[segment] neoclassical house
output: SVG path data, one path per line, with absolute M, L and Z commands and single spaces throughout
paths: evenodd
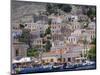
M 20 42 L 14 42 L 12 45 L 12 51 L 11 49 L 12 59 L 14 59 L 18 57 L 26 57 L 27 55 L 27 51 L 28 45 L 25 44 Z

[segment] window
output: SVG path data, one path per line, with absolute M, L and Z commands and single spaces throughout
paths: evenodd
M 71 43 L 73 39 L 71 37 Z
M 71 58 L 68 58 L 68 62 L 71 62 Z
M 93 38 L 91 34 L 91 40 Z
M 74 40 L 75 42 L 75 37 Z
M 61 61 L 62 58 L 58 58 L 57 61 Z
M 45 63 L 45 60 L 42 60 L 42 63 Z
M 60 29 L 60 26 L 59 27 Z
M 16 51 L 15 55 L 18 56 L 19 54 L 19 50 L 17 48 Z
M 66 60 L 67 59 L 63 58 L 63 62 L 66 62 Z
M 70 39 L 69 37 L 69 41 L 70 43 Z
M 52 62 L 55 60 L 51 59 L 51 63 Z

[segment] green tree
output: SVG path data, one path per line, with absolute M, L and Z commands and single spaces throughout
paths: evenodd
M 64 4 L 57 4 L 57 6 L 60 10 Z
M 27 56 L 32 57 L 32 56 L 37 57 L 39 55 L 38 50 L 32 48 L 32 49 L 27 50 Z
M 51 25 L 52 21 L 52 19 L 49 19 L 48 22 L 49 25 Z
M 51 38 L 51 36 L 48 36 L 47 39 L 50 40 Z
M 62 10 L 67 13 L 71 12 L 72 8 L 72 6 L 70 5 L 62 5 L 61 10 Z
M 96 39 L 95 37 L 91 43 L 91 44 L 95 44 L 93 45 L 95 46 L 88 51 L 88 59 L 92 60 L 96 60 Z
M 45 35 L 50 34 L 51 34 L 51 29 L 52 28 L 48 27 L 45 32 Z
M 44 33 L 41 33 L 40 36 L 42 38 L 45 36 Z
M 59 9 L 60 9 L 65 12 L 67 13 L 71 12 L 72 8 L 72 6 L 67 4 L 66 5 L 64 4 L 54 4 L 50 3 L 52 4 L 47 4 L 46 7 L 47 12 L 50 14 L 54 13 L 55 15 L 59 13 L 58 10 Z
M 23 29 L 25 26 L 23 24 L 19 24 L 20 29 Z
M 22 35 L 20 36 L 18 40 L 20 41 L 18 42 L 23 42 L 27 44 L 28 44 L 29 48 L 32 48 L 32 35 L 30 34 L 30 30 L 24 29 L 22 31 Z
M 96 16 L 96 8 L 91 7 L 91 9 L 90 7 L 88 11 L 87 12 L 87 16 L 91 18 L 94 18 L 92 17 Z
M 47 52 L 51 50 L 50 49 L 52 46 L 51 42 L 49 41 L 47 41 L 45 46 L 44 47 Z
M 46 12 L 47 10 L 48 14 L 52 14 L 55 10 L 53 8 L 53 4 L 49 3 L 46 5 Z
M 96 46 L 96 38 L 93 38 L 93 42 L 92 40 L 91 44 L 95 44 Z
M 90 49 L 88 53 L 88 59 L 92 60 L 96 60 L 96 47 L 94 47 Z

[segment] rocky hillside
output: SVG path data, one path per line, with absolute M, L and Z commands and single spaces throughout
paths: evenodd
M 18 1 L 12 1 L 12 5 L 11 3 L 12 7 L 12 19 L 15 19 L 20 17 L 24 15 L 33 14 L 40 11 L 45 11 L 45 5 L 47 4 L 43 3 L 39 3 L 31 2 L 26 2 L 22 1 L 24 2 Z

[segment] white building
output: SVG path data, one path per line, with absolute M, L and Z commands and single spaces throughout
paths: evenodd
M 72 22 L 71 25 L 73 30 L 80 29 L 81 27 L 80 23 L 78 22 Z
M 89 28 L 94 29 L 96 28 L 96 26 L 95 22 L 90 22 L 88 25 Z
M 12 50 L 11 51 L 12 55 L 12 59 L 15 59 L 17 57 L 26 57 L 27 55 L 28 44 L 27 46 L 26 44 L 19 42 L 14 42 L 12 45 Z
M 20 22 L 24 24 L 27 23 L 34 23 L 34 20 L 33 15 L 24 15 L 26 16 L 22 16 L 20 19 Z
M 66 51 L 68 50 L 67 46 L 66 46 L 64 41 L 63 41 L 55 40 L 57 41 L 53 41 L 52 44 L 51 50 L 61 50 L 59 49 L 63 50 L 67 50 Z
M 79 29 L 75 30 L 75 31 L 71 33 L 71 35 L 80 36 L 82 34 L 82 30 L 80 29 Z
M 44 23 L 44 21 L 38 21 L 35 23 L 27 23 L 27 26 L 25 26 L 25 29 L 30 29 L 31 31 L 31 33 L 36 33 L 40 35 L 40 33 L 44 33 L 46 29 L 47 29 L 49 25 Z
M 69 36 L 67 40 L 68 40 L 68 43 L 75 44 L 77 44 L 79 39 L 79 37 L 75 35 L 70 35 L 72 36 Z
M 70 49 L 67 51 L 62 49 L 56 50 L 50 50 L 52 51 L 48 53 L 44 53 L 42 58 L 43 58 L 44 61 L 47 61 L 48 59 L 48 62 L 57 62 L 60 60 L 58 59 L 62 59 L 64 63 L 65 62 L 73 62 L 71 63 L 75 62 L 73 63 L 77 62 L 81 62 L 76 59 L 79 58 L 80 58 L 82 53 L 84 50 L 83 46 L 73 45 L 69 44 L 71 45 L 66 45 L 68 46 L 66 47 Z M 61 58 L 61 57 L 62 57 L 63 58 Z M 52 60 L 53 61 L 51 61 L 51 60 Z
M 54 34 L 61 34 L 61 26 L 63 25 L 59 24 L 52 24 L 51 27 L 51 33 Z
M 42 38 L 38 38 L 34 40 L 32 45 L 36 46 L 37 45 L 43 45 L 42 40 Z
M 95 38 L 96 34 L 95 30 L 91 29 L 88 29 L 86 30 L 82 33 L 83 41 L 85 37 L 88 42 L 93 42 L 91 41 Z

